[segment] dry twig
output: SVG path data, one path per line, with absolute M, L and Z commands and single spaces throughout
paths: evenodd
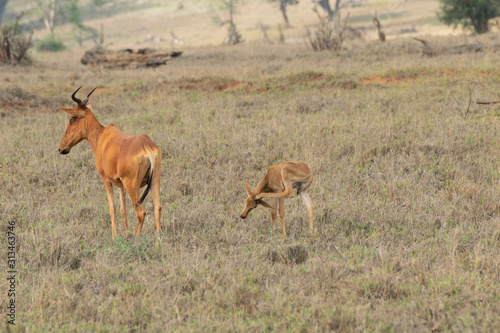
M 430 45 L 426 40 L 421 39 L 414 37 L 413 39 L 422 43 L 423 45 L 423 51 L 422 55 L 425 56 L 431 57 L 437 55 L 437 51 L 433 48 Z
M 500 100 L 496 101 L 488 101 L 490 102 L 482 101 L 477 101 L 476 104 L 485 105 L 497 104 L 500 103 Z
M 377 27 L 379 40 L 382 42 L 384 42 L 386 39 L 385 33 L 382 30 L 381 25 L 377 17 L 377 13 L 375 10 L 375 14 L 373 18 L 373 21 L 376 27 Z
M 469 98 L 467 103 L 467 107 L 463 112 L 463 107 L 465 104 L 460 102 L 455 96 L 453 93 L 450 93 L 456 102 L 456 104 L 455 109 L 459 111 L 464 119 L 467 119 L 469 116 L 474 110 L 471 110 L 472 102 L 472 90 L 470 86 L 470 85 L 467 86 L 469 93 Z

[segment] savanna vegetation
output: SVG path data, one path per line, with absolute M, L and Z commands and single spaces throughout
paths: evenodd
M 393 331 L 491 331 L 499 329 L 500 178 L 498 109 L 472 105 L 466 115 L 470 87 L 474 98 L 495 99 L 498 84 L 497 53 L 422 58 L 417 42 L 403 39 L 336 54 L 315 53 L 302 47 L 281 45 L 254 48 L 251 44 L 230 48 L 206 48 L 156 70 L 94 72 L 74 69 L 73 63 L 61 57 L 58 67 L 38 63 L 32 67 L 2 67 L 0 98 L 2 107 L 1 198 L 2 231 L 10 220 L 16 221 L 19 258 L 18 331 L 222 330 Z M 70 94 L 82 82 L 87 89 L 97 86 L 90 103 L 102 124 L 116 123 L 124 132 L 147 133 L 163 151 L 162 180 L 163 234 L 156 238 L 151 200 L 146 200 L 147 217 L 141 236 L 135 240 L 119 229 L 119 238 L 112 241 L 105 190 L 93 163 L 93 154 L 85 141 L 63 157 L 56 152 L 68 118 L 57 106 L 72 106 Z M 254 187 L 270 165 L 289 159 L 307 162 L 316 177 L 310 192 L 316 208 L 315 237 L 308 237 L 307 214 L 301 199 L 286 199 L 287 241 L 283 241 L 279 232 L 272 233 L 269 211 L 257 208 L 244 222 L 238 218 L 246 197 L 245 179 Z M 135 216 L 129 203 L 129 216 Z
M 234 46 L 185 47 L 183 55 L 156 69 L 126 70 L 89 69 L 78 63 L 82 50 L 71 47 L 59 53 L 36 53 L 30 66 L 0 66 L 0 184 L 1 252 L 5 257 L 7 221 L 15 221 L 17 246 L 16 327 L 1 323 L 1 331 L 35 332 L 210 331 L 274 331 L 489 332 L 500 331 L 500 113 L 497 104 L 478 105 L 476 101 L 498 101 L 499 80 L 498 35 L 490 34 L 474 37 L 425 37 L 436 46 L 483 42 L 483 52 L 423 57 L 420 43 L 408 38 L 346 43 L 341 51 L 314 52 L 301 43 L 273 43 L 250 41 Z M 58 106 L 75 106 L 70 94 L 82 84 L 82 96 L 97 86 L 89 102 L 102 125 L 117 124 L 124 132 L 149 135 L 162 151 L 161 189 L 162 235 L 156 236 L 151 196 L 145 200 L 146 220 L 139 238 L 125 234 L 118 214 L 118 238 L 112 241 L 108 203 L 101 178 L 95 169 L 93 154 L 85 140 L 63 156 L 57 151 L 69 118 Z M 246 199 L 245 180 L 254 187 L 271 165 L 289 160 L 307 162 L 315 177 L 309 194 L 315 206 L 314 237 L 309 237 L 307 212 L 301 198 L 285 199 L 287 239 L 283 241 L 279 229 L 272 233 L 269 210 L 258 207 L 243 221 L 239 216 Z M 135 217 L 132 205 L 128 202 L 129 228 L 135 229 Z M 3 267 L 0 292 L 4 293 L 8 287 Z M 1 297 L 0 306 L 6 310 L 8 298 Z

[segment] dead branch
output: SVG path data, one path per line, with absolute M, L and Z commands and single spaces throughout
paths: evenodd
M 490 102 L 482 101 L 477 101 L 476 104 L 485 105 L 497 104 L 500 103 L 500 100 L 496 101 L 488 101 Z
M 454 107 L 461 115 L 464 119 L 466 119 L 473 113 L 475 108 L 473 107 L 472 100 L 472 90 L 470 85 L 469 83 L 467 87 L 469 92 L 469 96 L 468 101 L 466 101 L 462 102 L 457 99 L 453 93 L 454 92 L 450 92 L 450 94 L 456 102 L 456 106 Z M 465 108 L 466 103 L 467 103 L 467 107 Z M 477 97 L 476 95 L 476 99 L 477 101 Z M 480 104 L 478 103 L 476 102 L 476 104 Z
M 422 43 L 423 45 L 423 51 L 422 55 L 425 56 L 432 57 L 436 55 L 437 55 L 437 51 L 429 45 L 429 43 L 425 40 L 414 37 L 413 39 Z
M 344 39 L 343 34 L 346 29 L 349 16 L 350 16 L 350 12 L 348 12 L 347 16 L 346 16 L 343 28 L 338 31 L 340 32 L 338 32 L 340 44 L 339 48 L 341 50 Z M 341 13 L 339 12 L 338 17 L 340 23 L 341 16 Z
M 383 42 L 387 39 L 386 38 L 385 34 L 382 30 L 381 25 L 377 17 L 377 11 L 375 11 L 375 14 L 373 18 L 373 21 L 377 28 L 378 32 L 378 36 L 380 41 Z
M 470 110 L 471 103 L 472 99 L 472 92 L 470 86 L 468 86 L 469 94 L 469 100 L 467 109 L 464 115 L 464 118 L 467 118 L 469 114 Z
M 479 43 L 464 44 L 455 46 L 447 47 L 439 47 L 441 48 L 431 46 L 429 42 L 425 40 L 418 38 L 414 37 L 413 39 L 422 43 L 423 45 L 423 56 L 433 57 L 439 54 L 456 54 L 469 53 L 480 52 L 484 50 L 483 44 Z

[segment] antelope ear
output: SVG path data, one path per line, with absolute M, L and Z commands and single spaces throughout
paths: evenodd
M 265 207 L 272 209 L 274 208 L 266 202 L 262 200 L 260 200 L 259 203 Z
M 249 195 L 253 195 L 250 185 L 249 186 L 248 182 L 245 182 L 245 186 L 246 190 L 247 191 Z
M 59 108 L 72 116 L 82 117 L 86 115 L 85 111 L 82 110 L 77 108 L 65 107 L 61 107 Z

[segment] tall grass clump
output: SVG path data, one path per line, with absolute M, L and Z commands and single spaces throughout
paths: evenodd
M 66 48 L 65 44 L 60 40 L 55 38 L 56 37 L 49 37 L 47 38 L 42 40 L 36 43 L 35 48 L 37 51 L 44 52 L 59 52 L 65 50 Z

